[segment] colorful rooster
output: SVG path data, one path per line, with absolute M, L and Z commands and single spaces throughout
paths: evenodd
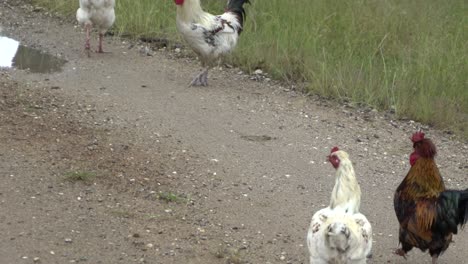
M 432 263 L 436 264 L 439 256 L 449 247 L 453 234 L 457 234 L 460 226 L 461 227 L 468 221 L 468 189 L 463 191 L 451 190 L 446 190 L 444 183 L 434 159 L 437 152 L 435 146 L 431 140 L 426 138 L 424 132 L 415 132 L 411 138 L 414 150 L 410 157 L 411 168 L 402 182 L 398 187 L 394 195 L 394 208 L 400 225 L 399 234 L 399 238 L 402 248 L 397 249 L 395 253 L 401 256 L 406 257 L 407 252 L 416 247 L 424 251 L 428 250 L 432 258 Z

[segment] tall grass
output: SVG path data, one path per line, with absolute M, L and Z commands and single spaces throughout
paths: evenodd
M 468 138 L 468 15 L 468 5 L 465 0 L 442 1 L 438 0 L 352 0 L 348 1 L 336 0 L 252 0 L 252 5 L 246 7 L 248 15 L 244 32 L 235 53 L 228 60 L 248 70 L 262 68 L 278 79 L 306 81 L 311 92 L 333 98 L 350 100 L 357 103 L 363 103 L 381 109 L 393 109 L 399 115 L 448 129 L 461 131 Z M 135 35 L 166 36 L 178 40 L 175 27 L 175 6 L 172 0 L 117 0 L 117 18 L 115 29 L 120 33 L 131 33 Z M 69 5 L 70 0 L 35 0 L 67 14 L 73 13 L 77 7 Z M 206 10 L 215 13 L 222 12 L 225 0 L 202 0 Z

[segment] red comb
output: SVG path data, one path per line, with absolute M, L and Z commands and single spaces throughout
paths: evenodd
M 417 131 L 419 132 L 415 132 L 412 136 L 411 139 L 413 143 L 416 143 L 421 141 L 424 140 L 424 136 L 425 136 L 424 132 L 421 131 Z
M 339 148 L 335 146 L 335 147 L 332 148 L 331 153 L 335 152 L 339 150 Z

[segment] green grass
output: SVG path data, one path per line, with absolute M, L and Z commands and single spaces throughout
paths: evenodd
M 74 171 L 70 172 L 67 172 L 65 175 L 65 179 L 71 182 L 83 182 L 88 183 L 95 179 L 96 175 L 96 174 L 92 172 L 82 171 Z
M 237 264 L 248 263 L 244 261 L 240 250 L 238 249 L 233 248 L 229 248 L 225 246 L 220 246 L 214 254 L 218 259 L 225 259 L 225 263 L 233 264 Z
M 178 203 L 185 202 L 187 199 L 181 196 L 171 192 L 163 192 L 158 194 L 158 199 L 169 203 L 171 202 Z
M 357 104 L 365 104 L 381 110 L 393 109 L 399 117 L 406 117 L 442 128 L 458 131 L 468 139 L 468 44 L 468 5 L 465 0 L 442 1 L 438 0 L 353 0 L 349 1 L 335 0 L 252 0 L 252 5 L 246 7 L 248 15 L 244 31 L 236 51 L 228 60 L 247 70 L 263 69 L 274 77 L 282 80 L 305 81 L 310 92 L 339 100 L 348 100 Z M 117 5 L 117 16 L 115 31 L 121 34 L 130 32 L 134 36 L 143 35 L 165 37 L 175 40 L 180 40 L 175 28 L 175 6 L 172 0 L 118 0 Z M 68 0 L 35 0 L 62 13 L 73 14 L 76 9 Z M 226 1 L 206 0 L 202 3 L 208 12 L 220 13 Z

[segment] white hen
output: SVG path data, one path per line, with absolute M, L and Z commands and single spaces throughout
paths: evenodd
M 314 215 L 307 237 L 307 242 L 310 254 L 310 264 L 365 264 L 372 248 L 372 228 L 365 216 L 359 213 L 352 215 L 340 212 L 333 211 L 328 208 L 324 208 Z
M 115 0 L 79 0 L 80 8 L 77 10 L 76 17 L 80 25 L 84 26 L 86 31 L 86 35 L 85 48 L 89 57 L 90 45 L 90 32 L 93 27 L 97 28 L 99 35 L 99 44 L 97 52 L 102 53 L 104 52 L 102 46 L 103 38 L 105 33 L 113 24 L 115 20 L 115 11 L 114 13 Z
M 174 0 L 177 6 L 177 29 L 201 60 L 203 68 L 202 72 L 196 76 L 190 84 L 190 86 L 208 85 L 208 71 L 219 58 L 219 57 L 232 51 L 236 44 L 243 27 L 245 12 L 243 5 L 250 0 L 228 0 L 226 12 L 220 15 L 216 16 L 203 11 L 199 0 Z
M 307 235 L 307 242 L 310 254 L 310 264 L 326 264 L 330 263 L 339 264 L 359 264 L 366 263 L 367 257 L 370 255 L 372 247 L 372 229 L 370 224 L 366 217 L 359 212 L 361 193 L 359 185 L 356 179 L 354 169 L 347 153 L 335 147 L 327 158 L 336 170 L 337 168 L 335 183 L 331 196 L 330 206 L 317 211 L 313 216 Z

